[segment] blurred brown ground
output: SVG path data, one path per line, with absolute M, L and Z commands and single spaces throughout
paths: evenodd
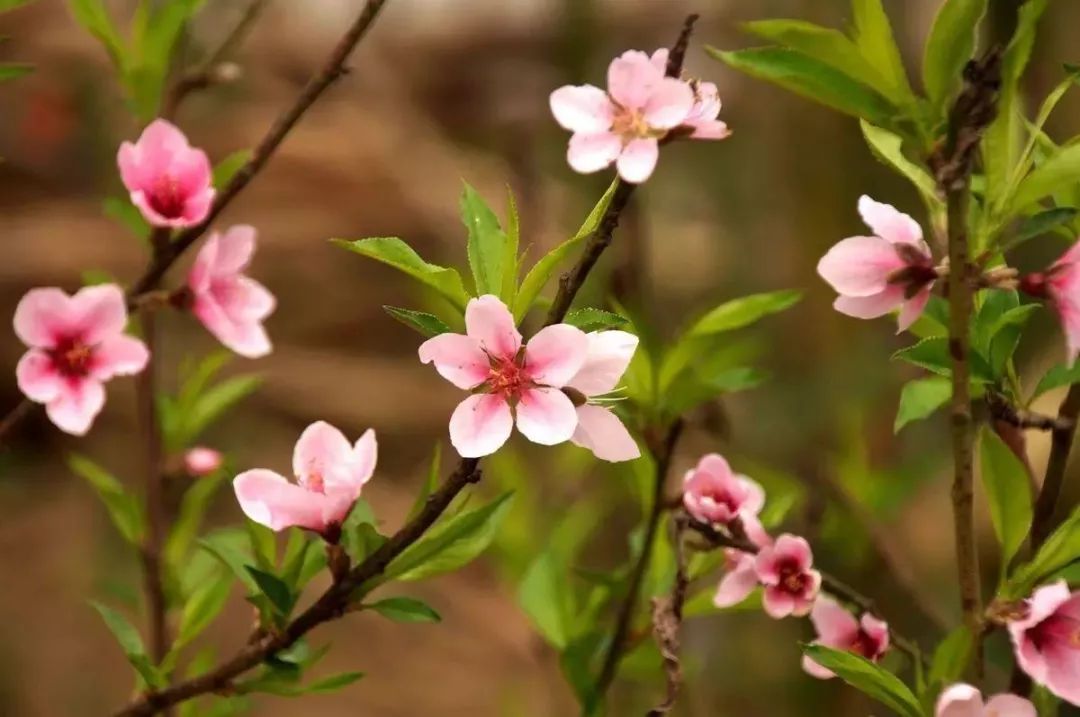
M 310 421 L 324 417 L 354 435 L 374 425 L 382 443 L 379 471 L 367 495 L 387 527 L 398 525 L 426 468 L 428 446 L 443 436 L 456 391 L 415 360 L 416 336 L 381 313 L 381 304 L 416 305 L 404 277 L 328 245 L 327 238 L 400 235 L 432 261 L 463 264 L 465 246 L 455 209 L 462 176 L 494 200 L 508 182 L 520 198 L 525 239 L 536 257 L 575 228 L 605 181 L 574 176 L 562 160 L 566 138 L 546 110 L 549 90 L 570 81 L 601 83 L 607 60 L 622 49 L 665 46 L 688 11 L 703 13 L 687 68 L 719 83 L 733 137 L 724 143 L 669 147 L 605 264 L 622 260 L 631 235 L 645 247 L 653 314 L 672 326 L 721 299 L 751 292 L 798 286 L 808 293 L 798 308 L 757 328 L 774 381 L 728 403 L 734 431 L 727 446 L 699 431 L 691 434 L 675 468 L 682 469 L 702 451 L 717 448 L 794 473 L 830 470 L 861 455 L 882 479 L 914 480 L 914 496 L 884 518 L 932 593 L 953 610 L 950 523 L 941 418 L 892 437 L 892 418 L 900 384 L 913 373 L 886 360 L 898 343 L 884 321 L 866 325 L 837 315 L 813 265 L 829 244 L 861 230 L 854 202 L 863 191 L 919 214 L 915 194 L 870 159 L 854 122 L 735 73 L 703 56 L 702 43 L 728 48 L 754 44 L 738 32 L 738 22 L 764 17 L 797 17 L 837 27 L 847 20 L 846 0 L 511 0 L 393 0 L 350 64 L 353 70 L 303 120 L 265 171 L 219 223 L 253 223 L 261 236 L 253 273 L 280 297 L 269 326 L 277 351 L 257 365 L 266 387 L 223 422 L 207 443 L 230 451 L 238 465 L 285 468 L 297 433 Z M 33 717 L 103 714 L 124 700 L 131 681 L 124 658 L 85 600 L 137 582 L 135 568 L 90 491 L 63 464 L 69 449 L 90 454 L 134 483 L 139 461 L 130 381 L 110 385 L 108 407 L 85 442 L 61 436 L 39 418 L 25 427 L 15 450 L 0 460 L 0 714 Z M 139 244 L 98 211 L 101 199 L 119 189 L 112 157 L 118 142 L 136 135 L 100 47 L 74 25 L 60 0 L 43 0 L 0 19 L 4 57 L 36 63 L 37 73 L 0 88 L 0 305 L 10 312 L 23 292 L 35 285 L 76 286 L 83 269 L 103 269 L 127 282 L 143 264 Z M 497 566 L 489 560 L 414 588 L 445 616 L 440 626 L 400 625 L 362 615 L 322 628 L 315 637 L 335 643 L 326 668 L 364 670 L 368 678 L 333 696 L 258 700 L 258 715 L 563 715 L 575 710 L 553 655 L 534 634 Z M 695 622 L 686 631 L 690 661 L 699 668 L 680 710 L 684 715 L 864 715 L 872 708 L 853 692 L 800 677 L 795 641 L 810 638 L 805 622 L 774 623 L 761 616 L 726 616 Z M 192 98 L 178 118 L 192 139 L 217 158 L 255 142 L 315 67 L 361 0 L 274 2 L 239 55 L 243 79 Z M 873 563 L 847 554 L 823 537 L 817 558 L 875 596 L 891 619 L 929 644 L 933 634 Z M 1028 88 L 1036 99 L 1058 81 L 1060 62 L 1073 60 L 1080 4 L 1058 1 L 1044 19 Z M 888 8 L 912 69 L 937 2 L 893 0 Z M 174 366 L 186 350 L 212 351 L 213 340 L 187 317 L 167 317 L 162 361 Z M 210 46 L 243 5 L 241 0 L 211 0 L 190 42 Z M 1039 319 L 1044 343 L 1023 357 L 1026 370 L 1045 368 L 1060 358 L 1059 338 L 1050 320 Z M 211 632 L 225 652 L 244 638 L 248 617 L 240 600 Z M 1058 132 L 1076 132 L 1076 96 L 1063 103 L 1052 125 Z M 22 348 L 9 331 L 0 332 L 0 366 L 13 368 Z M 239 514 L 228 495 L 221 496 L 213 522 L 236 521 Z M 797 520 L 811 527 L 824 498 L 812 483 L 810 507 Z M 12 379 L 0 382 L 0 406 L 13 405 L 19 398 Z M 618 560 L 623 538 L 613 534 L 596 549 Z M 1037 470 L 1045 463 L 1046 442 L 1033 436 L 1031 448 Z M 616 714 L 637 714 L 633 696 L 616 701 Z M 629 693 L 655 695 L 657 681 Z M 520 479 L 544 481 L 543 469 Z

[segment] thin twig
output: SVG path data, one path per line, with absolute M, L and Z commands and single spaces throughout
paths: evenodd
M 1071 434 L 1076 425 L 1075 415 L 1071 416 L 1066 412 L 1057 416 L 1051 416 L 1016 407 L 1012 405 L 1002 397 L 995 394 L 987 396 L 987 405 L 991 416 L 1012 426 L 1023 429 L 1067 433 Z M 1080 399 L 1074 399 L 1076 408 L 1080 409 Z
M 1041 546 L 1054 527 L 1053 519 L 1056 506 L 1059 499 L 1074 438 L 1077 421 L 1080 416 L 1080 384 L 1072 384 L 1059 409 L 1052 435 L 1051 449 L 1043 485 L 1035 504 L 1031 535 L 1031 546 L 1032 552 Z
M 683 679 L 680 657 L 681 643 L 680 632 L 683 619 L 683 611 L 689 586 L 689 579 L 684 535 L 688 527 L 687 514 L 679 512 L 672 519 L 672 543 L 675 554 L 676 572 L 670 596 L 653 597 L 652 606 L 653 633 L 664 663 L 666 686 L 665 699 L 648 712 L 648 717 L 661 717 L 671 711 L 676 703 Z

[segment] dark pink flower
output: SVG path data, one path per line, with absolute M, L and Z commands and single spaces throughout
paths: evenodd
M 640 457 L 640 450 L 627 429 L 611 408 L 594 400 L 614 391 L 627 368 L 638 345 L 638 337 L 625 331 L 610 330 L 587 333 L 588 351 L 584 365 L 567 384 L 567 388 L 582 394 L 576 402 L 578 425 L 570 441 L 592 451 L 597 458 L 612 462 L 632 460 Z
M 1067 251 L 1044 273 L 1034 273 L 1021 278 L 1020 287 L 1024 292 L 1037 297 L 1049 299 L 1059 316 L 1066 338 L 1068 362 L 1073 363 L 1080 352 L 1080 240 Z
M 158 119 L 146 127 L 136 143 L 124 142 L 118 151 L 118 163 L 123 183 L 130 193 L 132 203 L 139 209 L 146 220 L 153 226 L 177 228 L 197 225 L 206 218 L 215 194 L 212 184 L 211 165 L 205 153 L 190 146 L 186 137 L 180 130 L 166 120 Z
M 840 650 L 846 650 L 859 655 L 873 662 L 877 662 L 889 648 L 889 629 L 885 622 L 866 612 L 858 621 L 850 612 L 829 597 L 821 595 L 815 601 L 810 617 L 819 637 L 813 643 Z M 803 668 L 808 674 L 821 679 L 830 679 L 835 674 L 807 656 L 803 657 Z
M 1011 636 L 1018 665 L 1034 680 L 1062 699 L 1076 705 L 1080 705 L 1080 591 L 1071 593 L 1064 580 L 1037 589 L 1024 604 L 1022 617 L 1008 621 L 1008 629 Z
M 241 508 L 249 519 L 277 531 L 293 526 L 312 530 L 331 540 L 336 540 L 336 533 L 359 497 L 363 487 L 372 476 L 377 460 L 377 445 L 374 431 L 369 428 L 353 446 L 338 429 L 321 420 L 310 425 L 303 433 L 295 446 L 292 468 L 298 483 L 292 483 L 276 472 L 264 469 L 249 470 L 237 476 L 232 483 Z
M 273 349 L 262 323 L 276 308 L 276 298 L 261 284 L 245 275 L 255 250 L 256 232 L 252 226 L 241 225 L 230 228 L 223 235 L 213 233 L 200 250 L 188 276 L 188 285 L 193 298 L 192 311 L 212 334 L 227 347 L 244 357 L 255 358 L 267 355 Z
M 450 420 L 451 442 L 463 457 L 481 457 L 495 452 L 509 437 L 516 419 L 517 428 L 528 440 L 545 445 L 554 445 L 571 439 L 578 425 L 578 412 L 572 401 L 562 390 L 581 370 L 588 356 L 589 340 L 583 331 L 567 324 L 556 324 L 542 329 L 524 347 L 510 311 L 495 295 L 486 295 L 470 300 L 465 311 L 466 335 L 447 333 L 431 338 L 419 347 L 419 358 L 424 364 L 433 363 L 439 374 L 458 387 L 474 393 L 458 405 Z
M 808 542 L 803 538 L 787 534 L 779 536 L 773 545 L 762 548 L 755 558 L 755 569 L 759 582 L 764 586 L 763 607 L 768 615 L 777 619 L 789 616 L 803 616 L 809 613 L 820 590 L 821 574 L 812 568 L 813 556 Z
M 957 683 L 944 690 L 938 700 L 935 710 L 935 717 L 1037 717 L 1037 712 L 1033 704 L 1028 700 L 1012 694 L 998 694 L 984 704 L 982 695 L 976 687 L 962 683 Z
M 834 308 L 841 313 L 858 318 L 876 318 L 900 308 L 898 322 L 900 331 L 906 330 L 921 314 L 929 300 L 933 284 L 937 277 L 930 250 L 922 237 L 922 229 L 912 218 L 890 206 L 862 196 L 859 201 L 859 213 L 875 235 L 848 237 L 832 247 L 819 262 L 817 272 L 841 295 L 834 301 Z
M 203 446 L 196 446 L 185 452 L 183 460 L 186 472 L 193 477 L 204 477 L 212 474 L 220 469 L 224 461 L 223 455 L 217 450 Z
M 18 304 L 14 317 L 14 331 L 29 349 L 19 362 L 16 371 L 19 388 L 29 399 L 45 405 L 48 416 L 61 430 L 77 435 L 85 435 L 105 403 L 104 383 L 119 375 L 130 375 L 142 371 L 149 359 L 147 348 L 142 342 L 123 333 L 128 319 L 123 291 L 113 284 L 85 287 L 71 296 L 56 288 L 40 288 L 29 291 Z
M 744 476 L 734 474 L 726 460 L 720 454 L 708 454 L 699 461 L 696 467 L 685 474 L 683 488 L 683 501 L 688 513 L 702 523 L 726 525 L 737 518 L 754 521 L 765 503 L 765 493 L 759 484 Z

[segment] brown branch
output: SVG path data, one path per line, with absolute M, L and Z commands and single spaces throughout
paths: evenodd
M 680 657 L 681 644 L 680 633 L 683 617 L 683 611 L 689 586 L 689 579 L 684 536 L 688 526 L 686 513 L 677 513 L 672 520 L 673 530 L 672 540 L 675 554 L 676 572 L 671 595 L 652 598 L 652 613 L 653 633 L 664 663 L 666 686 L 665 699 L 648 712 L 648 717 L 661 717 L 671 711 L 676 703 L 683 679 Z
M 1051 437 L 1051 449 L 1043 485 L 1035 504 L 1031 536 L 1031 547 L 1032 551 L 1041 546 L 1054 527 L 1054 512 L 1059 499 L 1074 438 L 1076 425 L 1080 412 L 1080 384 L 1073 384 L 1060 406 Z
M 1071 417 L 1068 412 L 1063 413 L 1059 412 L 1058 416 L 1050 416 L 1012 406 L 1003 396 L 987 394 L 987 404 L 990 414 L 994 419 L 1005 422 L 1011 426 L 1022 429 L 1057 432 L 1071 435 L 1076 425 L 1075 411 L 1080 408 L 1080 398 L 1073 401 L 1077 404 Z

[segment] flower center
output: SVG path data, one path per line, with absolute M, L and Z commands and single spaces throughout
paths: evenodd
M 309 491 L 319 493 L 325 493 L 325 480 L 321 472 L 312 470 L 306 478 L 304 487 Z
M 640 111 L 624 108 L 620 108 L 613 119 L 611 131 L 620 136 L 624 143 L 641 138 L 661 138 L 666 132 L 652 129 Z
M 150 205 L 157 213 L 166 218 L 173 219 L 181 217 L 183 213 L 185 204 L 184 198 L 180 190 L 179 182 L 170 175 L 164 175 L 156 183 L 148 199 Z
M 708 487 L 704 493 L 704 497 L 709 499 L 718 506 L 724 506 L 732 513 L 738 512 L 739 506 L 739 501 L 727 491 L 721 488 Z
M 500 394 L 507 398 L 517 397 L 521 391 L 531 385 L 531 381 L 516 360 L 500 358 L 491 358 L 491 372 L 488 380 L 488 384 L 491 393 Z
M 868 659 L 874 659 L 877 655 L 877 642 L 868 634 L 863 629 L 859 629 L 849 648 L 850 651 Z
M 807 580 L 806 576 L 794 562 L 786 562 L 780 566 L 779 571 L 780 576 L 779 585 L 786 591 L 793 594 L 800 594 L 804 592 Z
M 89 371 L 93 356 L 92 348 L 76 337 L 62 339 L 50 353 L 57 369 L 62 375 L 70 377 L 84 377 Z

